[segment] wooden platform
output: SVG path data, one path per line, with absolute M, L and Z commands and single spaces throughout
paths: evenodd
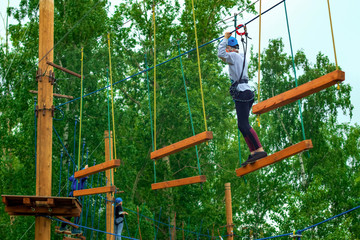
M 237 169 L 236 172 L 237 176 L 243 176 L 247 174 L 267 166 L 275 163 L 282 160 L 290 157 L 303 151 L 313 148 L 312 141 L 310 140 L 305 140 L 301 142 L 284 149 L 271 155 L 261 159 L 252 164 L 248 164 L 247 166 Z
M 82 240 L 86 240 L 86 237 L 84 236 L 80 236 L 75 238 L 73 237 L 68 237 L 64 236 L 63 239 L 64 240 L 77 240 L 81 239 Z
M 206 176 L 204 175 L 199 175 L 201 176 L 197 176 L 180 179 L 170 181 L 155 183 L 151 184 L 152 190 L 156 190 L 161 189 L 175 187 L 192 184 L 197 183 L 201 183 L 206 181 Z
M 112 186 L 108 186 L 93 188 L 85 189 L 81 190 L 77 190 L 73 191 L 73 194 L 76 198 L 78 196 L 82 196 L 98 194 L 105 193 L 114 192 L 116 191 L 116 187 L 114 185 Z
M 165 147 L 157 150 L 151 153 L 151 159 L 159 159 L 164 157 L 178 152 L 191 147 L 212 139 L 213 139 L 213 133 L 210 131 L 206 131 L 201 133 L 183 140 Z
M 89 167 L 86 169 L 81 170 L 74 173 L 74 177 L 77 178 L 82 178 L 91 175 L 113 168 L 120 166 L 120 160 L 117 159 L 117 160 L 106 161 L 106 162 L 98 164 L 94 166 Z
M 295 88 L 263 101 L 253 106 L 252 110 L 254 114 L 261 114 L 283 106 L 322 90 L 336 84 L 337 83 L 345 80 L 345 72 L 338 70 L 336 70 L 319 78 L 303 84 Z
M 41 196 L 36 196 L 24 195 L 20 196 L 16 195 L 2 195 L 2 201 L 5 205 L 5 211 L 10 215 L 33 215 L 31 216 L 39 215 L 62 216 L 67 217 L 80 216 L 82 208 L 81 204 L 76 198 L 72 197 L 63 197 Z

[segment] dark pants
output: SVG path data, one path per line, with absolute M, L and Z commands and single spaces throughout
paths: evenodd
M 80 217 L 75 217 L 74 219 L 74 223 L 78 225 L 79 225 L 80 219 Z M 62 221 L 61 228 L 65 228 L 67 224 L 63 222 Z M 71 221 L 72 217 L 65 217 L 65 219 L 68 219 L 66 220 Z
M 251 110 L 254 100 L 254 94 L 252 91 L 248 90 L 247 91 L 241 92 L 240 93 L 241 100 L 235 100 L 235 104 L 238 121 L 238 128 L 242 134 L 251 152 L 261 147 L 263 147 L 262 146 L 254 129 L 250 126 L 249 119 L 250 110 Z

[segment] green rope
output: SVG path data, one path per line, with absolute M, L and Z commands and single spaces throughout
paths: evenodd
M 109 94 L 109 87 L 107 90 L 107 97 L 108 113 L 108 130 L 109 146 L 109 159 L 111 162 L 111 144 L 112 146 L 111 140 L 111 136 L 110 138 L 111 134 L 110 130 L 111 128 L 110 115 L 110 111 Z M 107 83 L 109 86 L 109 69 L 107 69 Z M 111 172 L 112 172 L 110 169 L 110 180 L 112 179 L 111 176 Z M 112 181 L 111 184 L 112 186 Z
M 182 74 L 185 91 L 187 102 L 189 113 L 191 124 L 193 136 L 195 136 L 195 133 L 193 121 L 191 111 L 188 95 L 186 82 L 185 79 L 185 75 L 184 73 L 182 59 L 180 55 L 180 61 L 180 62 Z M 198 149 L 196 145 L 195 146 L 197 159 L 197 163 L 199 172 L 199 175 L 201 175 L 200 161 L 199 160 Z M 178 50 L 179 54 L 181 54 L 180 48 L 180 44 L 178 40 L 177 42 L 178 46 Z
M 289 25 L 288 18 L 287 10 L 286 5 L 286 1 L 284 1 L 284 6 L 286 18 L 288 33 L 290 45 L 292 58 L 292 62 L 295 79 L 296 88 L 298 85 L 296 71 L 294 59 L 293 49 L 292 44 L 291 38 Z M 303 120 L 301 104 L 300 98 L 298 101 L 299 110 L 300 114 L 301 122 L 302 131 L 303 139 L 306 140 L 304 125 Z M 308 151 L 307 152 L 307 156 L 310 157 L 310 155 Z
M 154 133 L 152 118 L 151 100 L 150 94 L 150 90 L 149 75 L 148 70 L 146 73 L 147 79 L 148 97 L 149 104 L 150 120 L 151 127 L 152 145 L 152 151 L 154 151 Z M 153 161 L 154 171 L 154 181 L 156 184 L 156 160 Z M 148 69 L 147 56 L 145 53 L 145 61 L 146 69 Z

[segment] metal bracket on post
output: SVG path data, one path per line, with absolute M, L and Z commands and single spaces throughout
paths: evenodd
M 36 73 L 36 81 L 38 82 L 42 82 L 42 78 L 43 74 L 42 76 L 42 70 L 39 68 Z
M 41 110 L 44 117 L 45 115 L 46 110 L 51 111 L 51 116 L 54 117 L 55 108 L 53 104 L 51 107 L 52 108 L 46 108 L 45 104 L 43 104 L 43 108 L 39 108 L 39 106 L 37 105 L 35 110 L 36 114 L 36 116 L 37 118 L 39 113 Z
M 49 79 L 50 84 L 51 82 L 51 85 L 54 85 L 56 81 L 54 72 L 51 70 L 50 69 L 48 77 Z

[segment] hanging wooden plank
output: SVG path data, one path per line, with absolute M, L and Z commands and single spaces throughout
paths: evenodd
M 82 178 L 91 175 L 113 168 L 120 166 L 120 160 L 118 159 L 115 160 L 107 161 L 103 163 L 98 164 L 94 166 L 89 167 L 86 169 L 85 169 L 75 172 L 74 177 L 77 178 Z
M 249 173 L 275 163 L 290 157 L 294 155 L 309 149 L 313 148 L 312 141 L 310 140 L 305 140 L 303 141 L 298 143 L 282 150 L 259 160 L 252 164 L 249 164 L 244 167 L 238 168 L 236 171 L 237 176 L 243 176 Z
M 206 131 L 201 133 L 183 140 L 165 147 L 157 150 L 151 153 L 151 159 L 158 159 L 178 152 L 191 147 L 199 144 L 209 140 L 213 139 L 213 133 L 210 131 Z
M 254 114 L 261 114 L 272 110 L 286 105 L 300 99 L 322 90 L 345 80 L 345 72 L 338 70 L 332 72 L 309 82 L 303 84 L 295 88 L 275 96 L 259 103 L 253 106 L 252 110 Z
M 113 184 L 112 186 L 108 186 L 93 188 L 85 189 L 81 190 L 77 190 L 73 191 L 73 195 L 76 197 L 81 196 L 91 195 L 104 193 L 115 192 L 116 190 L 116 188 Z
M 50 197 L 44 196 L 14 195 L 2 195 L 2 201 L 5 205 L 5 211 L 10 215 L 35 215 L 44 214 L 52 216 L 63 216 L 65 217 L 80 216 L 82 208 L 81 205 L 77 199 L 73 197 Z
M 187 177 L 189 178 L 178 179 L 170 181 L 161 182 L 157 183 L 153 183 L 152 186 L 151 184 L 152 190 L 156 190 L 160 189 L 176 187 L 186 185 L 197 183 L 201 183 L 206 181 L 206 176 L 204 175 L 199 175 L 201 176 Z

